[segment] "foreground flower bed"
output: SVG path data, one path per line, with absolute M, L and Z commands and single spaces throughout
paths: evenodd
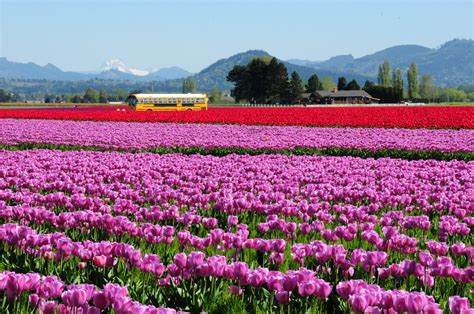
M 256 125 L 292 125 L 317 126 L 379 127 L 422 128 L 474 128 L 474 108 L 469 106 L 463 107 L 439 107 L 422 106 L 418 107 L 359 107 L 329 108 L 242 108 L 212 109 L 200 112 L 121 112 L 106 112 L 99 110 L 54 110 L 0 110 L 0 118 L 33 119 L 82 120 L 103 121 L 156 122 L 193 123 L 245 124 Z
M 474 152 L 474 130 L 385 129 L 381 128 L 322 128 L 263 126 L 192 124 L 173 124 L 110 122 L 87 122 L 36 120 L 18 120 L 6 119 L 0 121 L 0 144 L 13 145 L 24 143 L 95 147 L 109 149 L 140 149 L 181 147 L 186 148 L 198 147 L 204 150 L 219 148 L 237 149 L 254 150 L 292 150 L 300 148 L 323 150 L 332 149 L 344 149 L 348 151 L 354 149 L 373 151 L 395 150 L 445 152 Z
M 473 162 L 410 161 L 393 159 L 363 159 L 348 157 L 272 156 L 246 156 L 230 155 L 225 157 L 87 152 L 66 152 L 41 150 L 0 152 L 0 268 L 9 271 L 0 275 L 0 292 L 5 290 L 4 301 L 11 308 L 32 309 L 40 306 L 105 309 L 110 306 L 119 314 L 133 306 L 143 309 L 150 306 L 180 310 L 218 312 L 224 307 L 232 312 L 281 310 L 302 313 L 354 311 L 376 313 L 383 310 L 413 313 L 439 313 L 443 310 L 459 314 L 471 306 L 474 275 L 474 248 L 472 244 Z M 48 280 L 56 283 L 55 294 L 43 295 L 41 287 L 46 280 L 35 274 L 27 275 L 36 280 L 24 280 L 27 271 L 56 277 Z M 118 301 L 112 301 L 106 292 L 111 283 L 127 286 L 127 295 Z M 65 283 L 82 285 L 65 287 Z M 153 314 L 160 310 L 149 308 Z

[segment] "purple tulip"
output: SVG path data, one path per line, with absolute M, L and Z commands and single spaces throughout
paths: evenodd
M 204 262 L 205 256 L 203 252 L 198 251 L 194 251 L 189 254 L 188 259 L 189 264 L 191 267 L 195 267 L 202 264 Z
M 363 313 L 368 306 L 368 301 L 366 296 L 361 294 L 354 294 L 356 295 L 351 295 L 348 300 L 349 300 L 349 303 L 354 311 L 358 313 Z
M 283 277 L 282 285 L 284 290 L 290 292 L 294 290 L 297 286 L 298 282 L 298 279 L 296 275 L 290 274 L 288 274 Z
M 286 304 L 290 302 L 290 300 L 289 293 L 286 291 L 280 291 L 275 294 L 275 298 L 276 298 L 278 303 L 281 304 Z
M 243 294 L 243 290 L 237 286 L 236 285 L 233 285 L 229 286 L 227 290 L 228 290 L 229 293 L 239 296 Z
M 298 284 L 298 292 L 302 297 L 306 297 L 310 296 L 314 294 L 316 290 L 316 283 L 312 281 L 305 281 L 307 282 L 299 283 Z
M 177 267 L 181 269 L 185 268 L 187 263 L 187 257 L 185 253 L 179 253 L 174 256 L 174 262 Z
M 242 262 L 236 262 L 231 265 L 234 275 L 241 280 L 246 276 L 248 271 L 248 267 L 246 263 Z
M 87 300 L 87 294 L 85 290 L 81 289 L 76 289 L 78 290 L 73 290 L 71 296 L 71 305 L 77 307 L 82 306 Z
M 93 297 L 93 305 L 102 310 L 108 308 L 110 303 L 109 299 L 107 297 L 104 292 L 97 292 Z
M 31 307 L 36 308 L 40 299 L 39 300 L 39 296 L 35 293 L 34 294 L 30 294 L 28 298 L 29 303 Z
M 469 310 L 470 306 L 470 304 L 469 299 L 458 296 L 451 296 L 453 297 L 449 297 L 449 308 L 452 314 L 460 314 L 464 312 L 464 310 Z
M 238 223 L 238 218 L 237 216 L 229 215 L 228 218 L 228 225 L 231 226 L 236 226 Z
M 57 307 L 57 303 L 53 301 L 50 301 L 46 302 L 40 302 L 39 305 L 40 311 L 44 314 L 55 314 L 56 312 Z
M 407 309 L 409 313 L 417 313 L 422 312 L 427 303 L 427 301 L 425 295 L 421 293 L 413 292 L 408 296 L 407 305 Z

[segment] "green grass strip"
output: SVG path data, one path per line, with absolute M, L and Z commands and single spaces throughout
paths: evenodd
M 70 145 L 39 143 L 20 143 L 18 144 L 0 144 L 0 149 L 14 151 L 20 150 L 41 149 L 49 149 L 65 151 L 102 151 L 100 152 L 113 151 L 135 153 L 148 153 L 164 154 L 179 153 L 187 155 L 196 154 L 218 156 L 225 156 L 230 154 L 247 155 L 275 154 L 305 156 L 350 156 L 364 158 L 396 158 L 410 160 L 425 160 L 429 159 L 449 161 L 450 160 L 457 160 L 470 161 L 474 160 L 474 152 L 452 152 L 430 151 L 406 150 L 389 149 L 379 150 L 374 150 L 350 148 L 329 148 L 321 149 L 305 147 L 299 147 L 292 149 L 255 149 L 236 147 L 212 147 L 208 148 L 202 147 L 159 147 L 140 149 L 130 149 L 108 148 L 92 146 Z

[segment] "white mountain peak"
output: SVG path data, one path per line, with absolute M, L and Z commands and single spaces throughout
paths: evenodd
M 117 58 L 106 61 L 100 69 L 99 72 L 103 72 L 107 71 L 114 70 L 139 76 L 144 76 L 148 75 L 151 71 L 132 68 L 126 66 L 124 62 Z

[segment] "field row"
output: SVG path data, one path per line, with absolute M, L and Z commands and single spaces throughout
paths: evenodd
M 133 112 L 90 110 L 67 109 L 35 110 L 28 109 L 22 110 L 0 110 L 0 118 L 31 119 L 86 120 L 97 121 L 161 122 L 186 123 L 248 124 L 253 125 L 288 125 L 366 127 L 401 128 L 474 128 L 474 108 L 469 106 L 463 107 L 437 107 L 421 106 L 419 107 L 372 107 L 318 108 L 251 108 L 213 109 L 201 112 Z
M 127 286 L 131 298 L 141 303 L 180 310 L 218 312 L 224 306 L 231 312 L 257 311 L 342 312 L 351 309 L 358 312 L 391 309 L 396 311 L 440 313 L 442 309 L 457 313 L 469 307 L 474 286 L 473 207 L 473 162 L 410 161 L 391 159 L 363 159 L 348 157 L 322 157 L 273 155 L 247 156 L 230 155 L 226 157 L 89 152 L 66 152 L 45 150 L 0 152 L 0 213 L 1 269 L 56 275 L 66 283 L 94 283 L 94 289 L 105 289 L 106 284 L 112 282 Z M 56 298 L 44 299 L 36 304 L 54 301 L 68 305 L 69 301 Z M 96 306 L 91 298 L 76 306 Z M 26 294 L 17 301 L 27 308 Z M 24 293 L 36 294 L 33 287 Z
M 287 151 L 288 153 L 303 154 L 308 153 L 363 155 L 377 157 L 376 154 L 397 157 L 409 157 L 409 152 L 415 156 L 439 159 L 444 155 L 462 158 L 472 156 L 474 152 L 474 130 L 387 129 L 379 128 L 321 128 L 264 126 L 189 124 L 132 123 L 122 122 L 86 122 L 39 120 L 22 120 L 2 119 L 0 123 L 0 145 L 52 145 L 70 147 L 89 147 L 107 149 L 132 150 L 171 151 L 196 153 L 217 152 L 227 153 L 237 152 L 250 154 Z

